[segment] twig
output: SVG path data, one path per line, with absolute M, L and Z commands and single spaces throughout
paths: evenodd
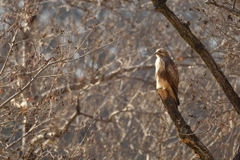
M 94 77 L 94 78 L 91 82 L 91 84 L 88 83 L 84 81 L 80 82 L 82 83 L 73 84 L 68 87 L 69 86 L 62 86 L 57 88 L 53 91 L 52 92 L 53 95 L 58 95 L 67 92 L 69 92 L 69 88 L 71 90 L 80 90 L 84 88 L 89 88 L 91 86 L 97 85 L 100 81 L 102 82 L 107 81 L 113 79 L 117 79 L 118 77 L 118 75 L 120 75 L 124 73 L 129 72 L 140 70 L 147 70 L 152 69 L 155 67 L 151 65 L 147 66 L 142 66 L 138 65 L 140 66 L 136 66 L 125 68 L 120 68 L 112 72 L 107 75 L 99 76 Z M 43 99 L 51 92 L 47 91 L 37 98 L 41 98 Z
M 13 48 L 17 33 L 18 33 L 18 28 L 15 32 L 11 42 L 9 45 L 10 45 L 10 48 L 7 56 L 2 68 L 0 72 L 0 76 L 2 74 L 5 69 L 7 61 L 8 61 L 8 57 L 9 58 L 12 51 L 12 47 Z
M 233 6 L 233 10 L 235 10 L 235 8 L 236 0 L 234 0 Z
M 170 22 L 177 30 L 182 38 L 192 47 L 201 58 L 204 62 L 208 69 L 212 74 L 221 87 L 225 94 L 226 95 L 238 114 L 240 114 L 240 99 L 238 95 L 234 89 L 215 61 L 207 49 L 199 39 L 191 32 L 190 28 L 183 23 L 181 21 L 168 7 L 166 4 L 162 4 L 161 6 L 156 9 L 156 11 L 161 12 Z
M 30 134 L 32 131 L 45 123 L 46 123 L 52 120 L 53 119 L 49 119 L 41 123 L 37 124 L 38 122 L 38 121 L 30 128 L 28 132 L 23 135 L 23 136 L 19 138 L 15 141 L 8 145 L 7 145 L 6 149 L 7 147 L 7 149 L 15 145 L 16 144 L 23 138 Z
M 223 9 L 235 15 L 240 16 L 240 11 L 235 10 L 235 4 L 234 2 L 233 8 L 226 7 L 225 5 L 222 5 L 218 3 L 216 3 L 216 1 L 211 0 L 207 0 L 205 3 L 209 5 L 210 4 Z
M 0 105 L 0 109 L 10 101 L 21 93 L 31 84 L 35 81 L 40 73 L 41 73 L 47 68 L 52 65 L 63 61 L 64 60 L 59 60 L 57 61 L 51 62 L 47 64 L 44 64 L 41 68 L 33 77 L 28 83 L 17 92 L 6 100 Z
M 55 137 L 59 137 L 65 134 L 73 121 L 77 118 L 76 117 L 80 115 L 79 113 L 80 109 L 79 100 L 78 103 L 76 106 L 76 112 L 73 113 L 70 117 L 64 124 L 63 126 L 55 131 L 50 131 L 46 133 L 46 132 L 42 134 L 36 135 L 35 138 L 34 136 L 30 142 L 29 148 L 28 149 L 25 153 L 23 157 L 26 158 L 30 155 L 32 154 L 33 150 L 31 150 L 32 146 L 33 146 L 38 142 L 43 139 L 53 139 Z

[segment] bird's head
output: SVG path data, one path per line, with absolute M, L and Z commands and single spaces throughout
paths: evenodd
M 159 49 L 157 49 L 155 53 L 156 56 L 160 58 L 169 57 L 168 53 L 165 49 L 161 48 Z

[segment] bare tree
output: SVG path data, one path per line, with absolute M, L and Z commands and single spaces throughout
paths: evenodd
M 0 113 L 1 117 L 0 150 L 0 159 L 151 159 L 195 159 L 199 158 L 185 144 L 188 139 L 178 140 L 184 136 L 195 136 L 214 159 L 229 159 L 235 155 L 239 145 L 239 115 L 237 102 L 233 103 L 232 99 L 237 99 L 240 91 L 239 82 L 239 28 L 238 1 L 210 1 L 206 3 L 199 1 L 167 1 L 168 9 L 164 10 L 165 6 L 159 9 L 159 4 L 155 4 L 156 10 L 150 0 L 121 0 L 117 1 L 109 0 L 97 0 L 93 1 L 85 0 L 66 0 L 62 1 L 52 0 L 47 1 L 43 0 L 1 0 L 1 7 L 0 40 L 1 44 L 0 67 Z M 180 135 L 168 113 L 169 108 L 164 107 L 156 92 L 154 78 L 154 51 L 161 47 L 167 49 L 173 60 L 177 63 L 180 76 L 179 94 L 180 104 L 178 112 L 187 126 L 191 128 L 191 132 Z M 224 76 L 229 83 L 225 84 L 227 91 L 223 92 L 223 83 L 219 86 L 209 71 L 208 61 L 204 64 L 194 51 L 181 37 L 177 31 L 177 27 L 166 20 L 167 11 L 171 11 L 182 27 L 195 36 L 205 47 L 204 53 L 211 57 L 211 62 L 216 62 L 220 75 Z M 234 91 L 234 96 L 226 96 Z M 184 34 L 185 38 L 190 35 Z M 230 85 L 232 89 L 228 90 Z

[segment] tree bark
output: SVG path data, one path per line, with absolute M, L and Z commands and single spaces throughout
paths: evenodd
M 185 143 L 185 144 L 195 152 L 197 156 L 198 157 L 203 160 L 212 160 L 214 159 L 211 154 L 207 148 L 198 138 L 193 132 L 190 128 L 190 127 L 186 122 L 179 111 L 177 106 L 176 105 L 176 104 L 172 98 L 167 92 L 167 91 L 162 89 L 158 89 L 158 91 L 157 91 L 163 103 L 167 110 L 167 111 L 175 125 L 179 136 L 181 138 L 181 142 Z
M 234 158 L 231 160 L 240 160 L 240 147 L 239 145 L 238 149 L 235 154 Z
M 198 38 L 196 38 L 189 28 L 190 23 L 184 23 L 170 10 L 166 4 L 167 3 L 160 3 L 156 4 L 156 2 L 152 0 L 152 2 L 153 2 L 157 12 L 161 12 L 177 30 L 182 38 L 194 49 L 199 56 L 204 62 L 221 87 L 238 114 L 240 114 L 240 99 L 236 92 L 235 92 L 233 88 L 212 57 L 206 48 L 201 42 Z M 160 1 L 161 1 L 162 0 L 157 0 Z

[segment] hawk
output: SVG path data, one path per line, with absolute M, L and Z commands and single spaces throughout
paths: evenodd
M 171 96 L 175 102 L 175 103 L 177 107 L 180 103 L 178 97 L 178 91 L 179 77 L 177 68 L 175 64 L 171 58 L 166 50 L 162 48 L 156 50 L 155 54 L 157 58 L 155 62 L 155 68 L 156 88 L 157 90 L 161 89 L 165 90 L 167 94 Z M 160 95 L 163 100 L 167 97 L 162 97 L 164 96 L 160 94 Z

